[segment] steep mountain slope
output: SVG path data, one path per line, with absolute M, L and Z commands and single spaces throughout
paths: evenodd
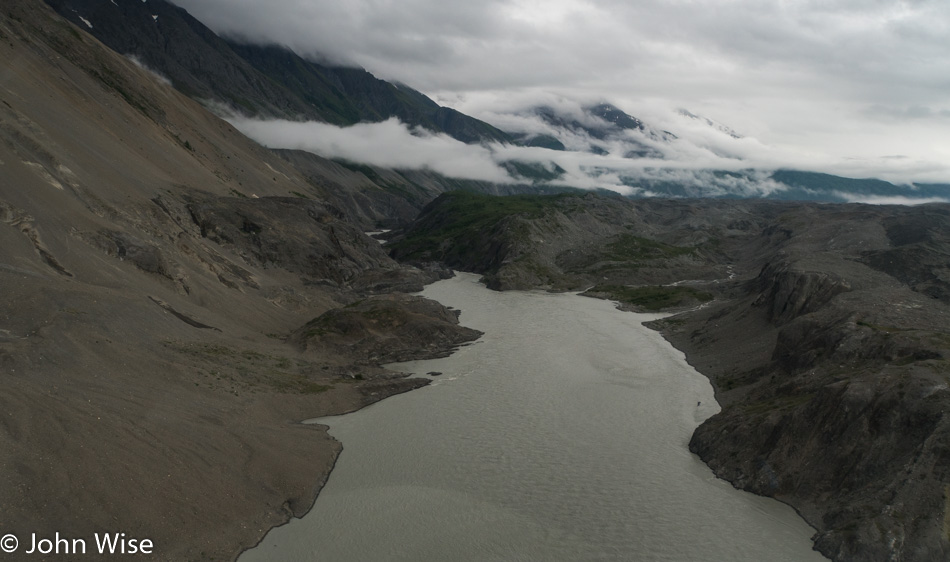
M 680 109 L 678 112 L 679 115 L 688 119 L 702 123 L 716 131 L 723 133 L 734 139 L 741 139 L 743 135 L 741 135 L 731 128 L 708 118 L 697 115 L 685 109 Z
M 500 130 L 482 121 L 476 120 L 453 109 L 440 106 L 421 93 L 405 85 L 395 84 L 378 79 L 363 69 L 325 66 L 305 60 L 285 48 L 244 44 L 229 40 L 228 44 L 232 50 L 276 83 L 286 86 L 292 93 L 319 108 L 315 115 L 329 122 L 344 125 L 360 122 L 378 122 L 394 117 L 411 126 L 418 126 L 433 131 L 446 133 L 460 141 L 468 143 L 487 141 L 512 142 L 511 138 Z M 333 107 L 324 107 L 331 102 Z
M 106 0 L 48 0 L 48 4 L 79 27 L 87 31 L 120 54 L 133 56 L 171 81 L 176 88 L 195 99 L 219 102 L 249 116 L 289 118 L 295 120 L 317 120 L 339 125 L 349 125 L 364 121 L 375 122 L 397 117 L 406 124 L 446 133 L 463 142 L 510 141 L 510 137 L 496 128 L 451 109 L 442 107 L 417 91 L 381 80 L 362 69 L 330 67 L 306 60 L 285 48 L 277 46 L 254 46 L 220 38 L 184 10 L 164 0 L 116 3 Z
M 406 260 L 435 260 L 482 274 L 491 288 L 575 290 L 591 287 L 590 296 L 612 298 L 636 310 L 683 310 L 687 312 L 653 323 L 713 384 L 724 410 L 698 428 L 689 445 L 719 476 L 744 489 L 778 498 L 794 506 L 817 529 L 816 548 L 834 560 L 945 560 L 950 554 L 948 488 L 950 481 L 950 301 L 947 293 L 950 206 L 899 207 L 723 200 L 634 200 L 596 196 L 519 197 L 500 200 L 452 192 L 436 199 L 393 246 L 393 255 Z
M 395 378 L 378 367 L 366 350 L 383 347 L 401 358 L 443 353 L 478 334 L 457 327 L 454 314 L 430 303 L 387 293 L 417 288 L 437 275 L 401 267 L 289 162 L 253 143 L 200 106 L 62 19 L 44 4 L 26 0 L 8 0 L 0 11 L 0 262 L 0 376 L 4 390 L 0 398 L 0 526 L 28 549 L 30 534 L 85 539 L 93 560 L 93 533 L 109 531 L 154 542 L 153 560 L 231 559 L 274 526 L 308 510 L 340 447 L 320 429 L 295 423 L 304 418 L 347 411 L 419 385 L 420 381 Z M 396 326 L 378 326 L 362 336 L 362 348 L 325 347 L 290 337 L 313 320 L 345 334 L 348 326 L 373 315 L 377 306 L 396 311 L 417 337 L 404 337 Z M 339 172 L 336 186 L 355 190 L 362 175 Z M 363 303 L 343 319 L 331 312 L 353 302 Z M 321 172 L 336 173 L 328 162 Z

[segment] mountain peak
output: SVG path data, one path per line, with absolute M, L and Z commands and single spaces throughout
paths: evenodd
M 697 115 L 685 109 L 680 108 L 677 112 L 680 115 L 689 119 L 701 122 L 716 130 L 724 133 L 735 139 L 740 139 L 744 137 L 729 127 L 711 119 Z
M 631 116 L 609 103 L 601 103 L 596 105 L 585 107 L 585 111 L 601 119 L 606 122 L 614 124 L 621 129 L 628 130 L 636 129 L 639 130 L 644 130 L 644 126 L 643 122 L 636 118 Z

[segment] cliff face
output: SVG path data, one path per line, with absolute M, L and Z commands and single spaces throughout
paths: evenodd
M 846 280 L 835 274 L 819 271 L 808 271 L 796 270 L 788 261 L 778 260 L 766 265 L 757 279 L 759 295 L 752 305 L 765 307 L 769 321 L 776 326 L 781 326 L 803 315 L 819 310 L 838 294 L 851 290 L 851 286 Z
M 714 385 L 723 410 L 696 430 L 689 446 L 721 477 L 744 489 L 777 498 L 794 506 L 817 529 L 816 548 L 835 560 L 936 560 L 949 556 L 947 498 L 950 427 L 944 412 L 950 411 L 950 310 L 941 296 L 941 258 L 949 248 L 941 234 L 950 231 L 946 206 L 898 207 L 693 201 L 633 201 L 593 196 L 552 199 L 535 208 L 495 208 L 492 221 L 473 218 L 482 212 L 475 201 L 461 202 L 448 195 L 433 203 L 394 246 L 397 258 L 438 259 L 480 273 L 493 288 L 577 288 L 595 285 L 595 296 L 615 298 L 637 307 L 678 302 L 668 297 L 687 287 L 716 297 L 711 303 L 653 323 Z
M 725 408 L 696 431 L 689 446 L 721 477 L 741 488 L 780 499 L 794 505 L 818 531 L 815 547 L 834 560 L 943 560 L 950 552 L 945 524 L 948 426 L 944 414 L 950 407 L 947 364 L 949 315 L 942 302 L 897 281 L 904 272 L 886 268 L 887 275 L 862 265 L 863 255 L 902 252 L 874 234 L 889 222 L 932 212 L 925 209 L 883 209 L 854 217 L 846 208 L 813 217 L 825 236 L 810 235 L 805 229 L 794 229 L 780 246 L 783 256 L 768 263 L 739 293 L 739 300 L 718 303 L 700 312 L 656 323 L 713 382 Z M 857 243 L 840 241 L 862 227 L 871 235 Z
M 752 285 L 760 293 L 747 305 L 719 307 L 676 328 L 665 328 L 673 341 L 706 364 L 726 408 L 697 429 L 689 446 L 721 477 L 741 488 L 775 497 L 794 505 L 819 531 L 815 547 L 835 560 L 942 560 L 949 553 L 944 525 L 948 427 L 943 414 L 950 405 L 944 356 L 948 344 L 939 328 L 944 315 L 931 315 L 928 322 L 918 323 L 919 314 L 904 314 L 910 325 L 885 327 L 868 321 L 884 295 L 872 289 L 851 290 L 848 282 L 834 276 L 766 267 Z M 754 322 L 740 315 L 758 316 L 758 326 L 775 341 L 767 355 L 768 342 L 753 361 L 724 368 L 723 355 L 746 353 L 742 343 L 730 338 Z M 905 293 L 895 306 L 927 306 L 927 301 Z M 717 347 L 704 345 L 707 338 L 722 338 Z

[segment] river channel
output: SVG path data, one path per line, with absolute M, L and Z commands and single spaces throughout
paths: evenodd
M 810 548 L 813 530 L 787 505 L 737 490 L 718 478 L 686 448 L 694 428 L 718 410 L 709 381 L 687 364 L 682 354 L 640 323 L 658 316 L 617 311 L 612 303 L 574 295 L 533 292 L 491 292 L 477 282 L 477 276 L 464 274 L 429 286 L 423 294 L 461 311 L 461 323 L 486 332 L 480 340 L 443 359 L 396 364 L 390 368 L 420 375 L 441 371 L 430 386 L 388 399 L 350 415 L 320 419 L 345 448 L 310 514 L 271 531 L 260 545 L 241 556 L 240 562 L 308 560 L 335 562 L 358 561 L 706 561 L 793 562 L 826 560 Z

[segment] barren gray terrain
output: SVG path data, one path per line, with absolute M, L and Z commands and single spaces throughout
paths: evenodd
M 336 207 L 318 199 L 319 191 L 286 161 L 245 138 L 203 108 L 59 18 L 42 3 L 13 0 L 0 9 L 0 233 L 0 479 L 0 531 L 17 535 L 25 549 L 31 534 L 90 539 L 97 532 L 120 532 L 154 541 L 154 560 L 228 560 L 258 541 L 268 529 L 308 510 L 341 447 L 321 429 L 296 423 L 314 416 L 345 412 L 419 385 L 419 381 L 394 378 L 377 366 L 380 359 L 436 356 L 477 335 L 436 304 L 385 294 L 416 289 L 438 276 L 398 265 Z M 363 347 L 333 345 L 341 324 L 324 313 L 357 303 L 345 320 L 366 324 L 356 337 Z M 364 176 L 327 162 L 337 184 L 353 186 Z M 294 335 L 317 319 L 326 333 Z M 390 351 L 387 357 L 372 356 L 376 346 Z

